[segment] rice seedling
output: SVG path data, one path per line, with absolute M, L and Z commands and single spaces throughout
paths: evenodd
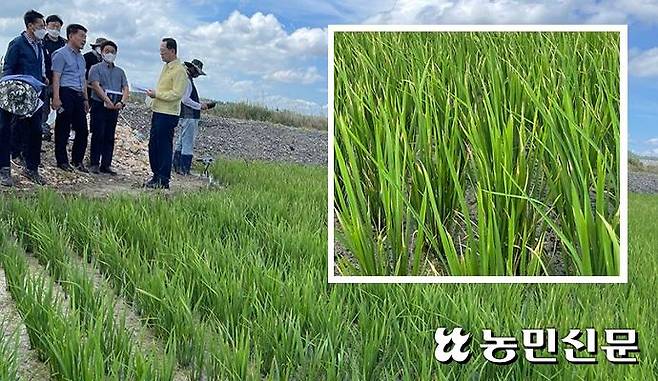
M 3 332 L 0 336 L 0 379 L 10 381 L 18 381 L 18 336 L 17 332 L 8 332 L 8 324 L 4 317 L 0 322 L 0 332 Z M 0 287 L 4 287 L 4 285 L 0 285 Z
M 16 235 L 27 232 L 16 253 L 19 259 L 25 250 L 55 249 L 61 241 L 68 256 L 91 256 L 107 280 L 129 300 L 142 317 L 174 349 L 179 363 L 190 357 L 195 380 L 350 380 L 466 380 L 550 380 L 650 380 L 656 378 L 658 342 L 646 338 L 658 329 L 656 316 L 655 273 L 658 257 L 652 254 L 658 246 L 658 226 L 645 223 L 658 213 L 656 196 L 632 196 L 629 201 L 630 271 L 633 275 L 627 284 L 363 285 L 327 284 L 327 205 L 326 170 L 269 164 L 219 161 L 213 171 L 230 185 L 224 190 L 172 196 L 120 197 L 99 200 L 72 196 L 61 196 L 48 191 L 32 197 L 2 196 L 0 219 Z M 631 366 L 609 364 L 600 350 L 595 365 L 568 364 L 560 347 L 557 364 L 530 366 L 519 349 L 517 362 L 504 366 L 488 363 L 482 356 L 481 330 L 487 327 L 499 335 L 520 337 L 521 328 L 554 327 L 563 333 L 570 328 L 596 328 L 601 342 L 604 328 L 627 327 L 636 329 L 640 336 L 639 364 Z M 462 327 L 474 335 L 471 360 L 465 364 L 439 364 L 434 358 L 434 331 L 439 327 Z M 1 263 L 6 274 L 15 274 L 16 285 L 26 278 L 17 266 Z M 73 314 L 61 314 L 70 327 L 83 327 Z M 183 324 L 198 326 L 199 338 L 185 331 Z M 3 247 L 0 253 L 12 253 Z M 201 353 L 186 348 L 199 348 Z
M 54 278 L 62 285 L 70 304 L 66 309 L 62 307 L 63 300 L 55 299 L 53 288 L 43 276 L 33 275 L 31 279 L 19 246 L 8 243 L 6 258 L 7 269 L 28 278 L 21 293 L 17 293 L 18 304 L 24 316 L 31 342 L 51 364 L 52 373 L 56 379 L 104 379 L 171 380 L 173 362 L 168 358 L 156 359 L 148 358 L 136 348 L 131 335 L 125 328 L 123 320 L 117 320 L 114 315 L 115 306 L 109 296 L 101 290 L 95 289 L 87 274 L 70 262 L 65 243 L 54 229 L 56 224 L 45 224 L 42 220 L 26 221 L 23 214 L 20 222 L 12 222 L 30 232 L 22 238 L 30 241 L 25 245 L 32 248 Z M 13 286 L 17 280 L 10 277 L 10 282 Z
M 336 32 L 334 65 L 335 99 L 334 181 L 335 209 L 340 243 L 347 248 L 348 254 L 335 257 L 341 275 L 619 275 L 619 143 L 620 139 L 619 84 L 619 32 L 423 32 Z

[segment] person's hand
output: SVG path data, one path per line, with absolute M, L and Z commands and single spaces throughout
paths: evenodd
M 146 91 L 146 95 L 150 97 L 151 98 L 155 98 L 155 91 L 151 89 L 147 89 Z
M 108 100 L 104 101 L 104 107 L 108 109 L 114 110 L 115 109 L 115 105 L 110 101 L 106 101 Z
M 89 113 L 90 109 L 89 101 L 87 100 L 85 100 L 84 103 L 84 108 L 85 114 Z
M 201 110 L 208 110 L 208 104 L 206 103 L 201 103 Z
M 62 103 L 60 98 L 53 98 L 53 100 L 51 104 L 51 108 L 54 110 L 58 110 L 62 105 Z
M 48 86 L 49 86 L 50 83 L 47 77 L 46 79 L 44 76 L 44 81 L 43 81 L 47 87 Z

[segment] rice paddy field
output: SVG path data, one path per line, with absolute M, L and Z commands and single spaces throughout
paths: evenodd
M 29 368 L 43 367 L 51 380 L 651 380 L 658 378 L 658 346 L 652 336 L 658 329 L 655 270 L 658 266 L 658 226 L 644 223 L 658 214 L 658 197 L 633 195 L 630 200 L 630 274 L 628 284 L 551 285 L 547 284 L 387 285 L 327 284 L 327 175 L 325 167 L 219 161 L 212 170 L 224 188 L 185 194 L 152 194 L 90 198 L 44 191 L 37 194 L 2 194 L 0 206 L 0 269 L 10 296 L 1 305 L 0 380 L 26 380 L 25 361 L 36 356 Z M 505 367 L 485 362 L 480 348 L 482 328 L 492 329 L 495 334 L 520 337 L 521 329 L 555 327 L 562 337 L 569 328 L 596 328 L 602 345 L 604 328 L 631 328 L 639 331 L 639 365 L 611 365 L 599 350 L 597 365 L 574 365 L 565 361 L 561 346 L 557 365 L 530 365 L 522 358 Z M 461 327 L 474 334 L 471 360 L 465 364 L 440 365 L 434 358 L 434 333 L 438 327 Z M 26 328 L 28 345 L 21 347 L 15 327 L 17 321 Z M 16 314 L 7 313 L 9 303 Z
M 336 252 L 338 275 L 486 275 L 513 276 L 574 275 L 619 275 L 620 193 L 620 80 L 619 32 L 335 32 L 334 37 L 334 185 L 337 246 L 345 248 Z

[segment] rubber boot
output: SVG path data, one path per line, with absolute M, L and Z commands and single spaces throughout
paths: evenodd
M 181 151 L 175 151 L 174 154 L 172 162 L 172 166 L 176 174 L 182 174 L 181 169 Z
M 193 155 L 181 155 L 181 171 L 183 175 L 189 175 L 191 167 Z

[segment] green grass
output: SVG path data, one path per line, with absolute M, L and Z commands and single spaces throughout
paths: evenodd
M 342 242 L 355 259 L 337 258 L 341 275 L 532 275 L 619 275 L 619 33 L 339 33 L 335 34 L 335 206 Z M 565 265 L 563 270 L 553 269 L 544 243 L 552 239 L 559 241 L 558 253 Z M 428 262 L 437 263 L 436 270 L 428 271 Z
M 106 200 L 56 195 L 48 191 L 31 198 L 1 195 L 0 219 L 14 221 L 13 229 L 27 232 L 44 244 L 57 237 L 54 248 L 61 244 L 72 255 L 88 255 L 98 261 L 109 282 L 127 298 L 165 342 L 176 343 L 178 362 L 186 361 L 213 380 L 651 380 L 658 378 L 658 343 L 651 337 L 658 329 L 655 270 L 658 266 L 658 226 L 649 223 L 658 213 L 658 197 L 631 195 L 629 202 L 629 284 L 528 284 L 356 285 L 327 283 L 326 168 L 226 161 L 221 160 L 212 170 L 227 185 L 226 189 L 173 196 L 148 194 L 137 198 L 115 196 Z M 521 336 L 521 328 L 557 328 L 561 337 L 571 328 L 596 328 L 602 341 L 604 328 L 634 328 L 640 333 L 639 365 L 611 365 L 600 352 L 597 365 L 574 365 L 567 363 L 561 350 L 558 365 L 530 365 L 522 357 L 508 367 L 486 363 L 481 354 L 481 330 L 488 327 L 497 335 Z M 439 327 L 462 327 L 476 336 L 471 346 L 474 355 L 466 365 L 440 365 L 434 358 L 434 331 Z M 189 321 L 203 340 L 183 328 Z M 36 249 L 23 240 L 21 249 Z M 6 274 L 19 273 L 5 267 Z

